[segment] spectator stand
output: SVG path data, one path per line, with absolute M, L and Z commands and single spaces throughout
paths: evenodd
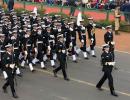
M 105 20 L 110 22 L 113 21 L 114 21 L 114 15 L 113 10 L 107 9 L 109 10 L 103 9 L 99 9 L 101 10 L 94 8 L 86 8 L 82 6 L 83 4 L 83 1 L 82 3 L 79 7 L 78 5 L 76 12 L 75 16 L 76 15 L 79 9 L 80 8 L 82 7 L 82 11 L 83 9 L 85 15 L 91 16 L 95 18 L 94 19 L 97 21 L 101 21 L 99 22 L 105 21 Z M 32 2 L 28 1 L 27 2 L 21 1 L 14 1 L 17 3 L 22 5 L 26 5 L 21 7 L 25 9 L 28 8 L 27 5 L 30 7 L 31 6 L 33 5 L 34 6 L 38 5 L 37 6 L 42 8 L 43 6 L 45 10 L 47 10 L 51 8 L 52 10 L 51 9 L 49 13 L 51 13 L 53 9 L 54 12 L 60 12 L 67 14 L 69 14 L 69 5 L 62 5 L 64 4 L 60 5 L 55 4 L 51 5 L 49 5 L 45 2 L 47 1 L 43 1 L 43 3 L 36 2 L 32 1 L 34 2 L 30 1 Z M 122 13 L 121 22 L 122 26 L 126 26 L 129 27 L 127 22 L 128 22 L 127 19 L 130 19 L 128 16 L 129 14 L 130 16 L 130 12 L 123 11 Z M 70 3 L 67 3 L 68 1 L 67 2 L 65 1 L 64 3 L 68 4 Z M 61 8 L 63 8 L 63 12 L 62 12 Z M 98 15 L 98 17 L 96 16 L 94 15 Z M 126 23 L 125 21 L 126 19 Z M 123 16 L 124 15 L 126 16 Z

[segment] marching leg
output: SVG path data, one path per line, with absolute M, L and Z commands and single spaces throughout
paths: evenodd
M 69 81 L 69 77 L 68 79 L 65 66 L 62 66 L 62 71 L 64 78 L 64 80 Z
M 25 60 L 23 60 L 21 64 L 21 68 L 22 66 L 24 69 L 25 65 Z
M 107 78 L 107 76 L 105 72 L 103 76 L 96 86 L 99 90 L 102 90 L 102 88 L 101 88 L 103 84 Z
M 22 75 L 20 71 L 20 68 L 16 67 L 17 69 L 16 70 L 16 74 L 20 77 L 22 77 Z
M 83 52 L 84 59 L 88 59 L 87 52 Z
M 89 54 L 90 52 L 90 46 L 86 48 L 87 53 Z
M 48 59 L 46 54 L 44 54 L 43 59 L 44 62 L 48 61 L 46 60 Z
M 53 56 L 53 58 L 56 62 L 57 56 L 56 52 Z
M 51 65 L 54 69 L 55 68 L 55 64 L 54 60 L 51 60 Z
M 5 84 L 4 84 L 2 88 L 4 93 L 7 93 L 7 88 L 9 85 L 9 80 L 7 80 Z
M 41 67 L 42 69 L 46 69 L 44 62 L 41 62 Z
M 34 67 L 33 69 L 32 63 L 29 63 L 29 67 L 31 72 L 34 72 Z
M 96 57 L 94 47 L 94 45 L 90 45 L 91 51 L 91 53 L 92 57 Z
M 73 56 L 72 54 L 73 62 L 77 63 L 76 55 L 74 54 Z

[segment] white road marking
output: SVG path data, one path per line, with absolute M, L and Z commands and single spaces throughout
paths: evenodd
M 70 80 L 81 84 L 87 85 L 93 87 L 95 87 L 96 89 L 96 85 L 92 83 L 85 81 L 84 81 L 70 77 Z M 53 73 L 51 72 L 39 69 L 36 69 L 37 71 L 48 74 L 53 75 Z M 116 92 L 123 95 L 128 96 L 130 97 L 130 93 L 119 91 L 117 90 Z M 109 91 L 109 88 L 103 87 L 102 86 L 103 89 Z M 61 77 L 63 76 L 58 74 L 58 77 L 63 78 Z
M 61 100 L 70 100 L 68 98 L 61 96 L 54 96 L 60 99 Z

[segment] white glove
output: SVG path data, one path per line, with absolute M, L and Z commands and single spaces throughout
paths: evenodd
M 19 32 L 22 32 L 22 30 L 19 30 Z
M 111 42 L 112 45 L 115 45 L 115 42 Z
M 50 35 L 51 38 L 54 38 L 54 35 Z
M 73 45 L 71 41 L 70 45 L 72 48 Z
M 28 25 L 29 29 L 31 26 L 32 25 Z
M 110 65 L 115 66 L 115 62 L 106 62 L 105 66 L 106 65 Z
M 91 37 L 91 41 L 94 41 L 93 37 L 92 39 Z
M 81 42 L 84 43 L 84 40 L 82 38 Z
M 27 52 L 27 51 L 24 51 L 25 55 L 29 54 Z
M 11 40 L 17 39 L 13 36 L 12 35 Z
M 83 30 L 85 30 L 85 27 L 80 28 Z
M 7 71 L 3 71 L 4 80 L 5 79 L 9 78 L 8 77 L 7 73 L 5 72 Z
M 28 38 L 30 36 L 27 34 L 25 34 L 25 38 Z
M 62 49 L 62 53 L 65 53 L 67 51 L 63 50 Z
M 92 37 L 91 40 L 93 44 L 94 39 Z
M 25 26 L 27 23 L 28 22 L 24 22 Z
M 115 66 L 115 62 L 110 62 L 110 65 Z
M 48 48 L 49 52 L 51 49 L 51 47 L 49 45 Z
M 61 32 L 61 29 L 58 29 L 58 32 Z
M 11 30 L 10 32 L 9 30 L 9 34 L 12 34 Z
M 97 26 L 95 25 L 97 24 L 93 24 L 93 27 Z
M 25 21 L 25 19 L 22 20 Z
M 38 35 L 42 35 L 40 34 L 43 32 L 39 31 L 37 33 Z
M 73 31 L 73 28 L 70 27 L 70 31 Z
M 42 24 L 42 28 L 45 28 L 47 26 L 43 25 Z
M 15 65 L 16 64 L 10 64 L 10 68 L 14 69 Z
M 34 48 L 35 53 L 39 52 L 38 51 L 37 48 Z
M 64 38 L 64 41 L 66 41 L 66 38 Z

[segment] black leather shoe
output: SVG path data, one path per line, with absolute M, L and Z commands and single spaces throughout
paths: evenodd
M 22 77 L 22 74 L 17 74 L 17 76 Z
M 56 74 L 55 70 L 53 70 L 54 76 L 55 77 L 57 77 L 57 72 Z
M 118 97 L 118 94 L 114 93 L 116 92 L 114 91 L 110 94 L 116 97 Z
M 18 98 L 18 97 L 15 92 L 13 95 L 13 98 Z
M 27 68 L 23 66 L 19 67 L 22 69 L 26 69 Z
M 96 55 L 93 55 L 91 56 L 96 58 Z
M 68 56 L 72 56 L 71 52 L 70 54 L 69 52 Z
M 88 60 L 90 58 L 86 57 L 84 59 Z
M 31 72 L 33 73 L 37 70 L 33 70 Z
M 47 70 L 47 68 L 45 67 L 40 69 Z
M 114 66 L 114 70 L 118 70 L 118 67 Z
M 32 63 L 33 66 L 36 66 L 36 64 Z
M 72 62 L 77 63 L 79 62 L 76 60 Z
M 3 86 L 2 88 L 4 93 L 8 93 L 7 90 L 7 88 L 6 90 Z
M 100 87 L 96 86 L 97 89 L 101 91 L 102 91 L 104 90 Z
M 54 66 L 51 67 L 56 68 L 55 64 Z
M 64 80 L 69 81 L 71 80 L 68 78 L 64 78 Z

